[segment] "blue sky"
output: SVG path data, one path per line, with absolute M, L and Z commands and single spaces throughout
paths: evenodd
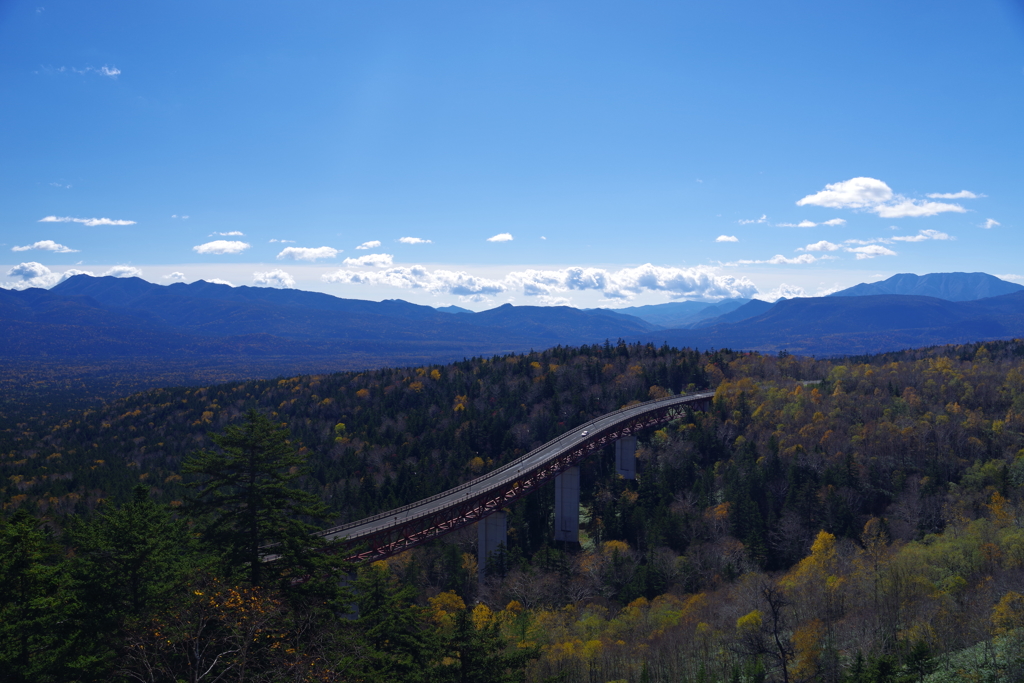
M 0 284 L 7 287 L 51 286 L 68 272 L 136 274 L 156 283 L 220 279 L 238 285 L 291 286 L 351 297 L 485 308 L 502 303 L 620 306 L 728 296 L 812 295 L 903 272 L 983 271 L 1023 281 L 1024 8 L 1020 2 L 601 2 L 480 3 L 476 2 L 35 2 L 0 2 L 0 254 Z

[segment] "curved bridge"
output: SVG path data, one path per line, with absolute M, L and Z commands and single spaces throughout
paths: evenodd
M 320 532 L 324 539 L 350 545 L 366 545 L 367 549 L 351 556 L 349 560 L 360 561 L 383 559 L 481 520 L 504 508 L 575 466 L 596 450 L 614 442 L 634 436 L 640 430 L 666 423 L 679 416 L 685 408 L 705 409 L 714 395 L 714 390 L 646 402 L 604 415 L 581 425 L 500 468 L 452 489 L 408 505 Z M 502 520 L 501 536 L 503 541 L 505 524 Z M 575 493 L 578 501 L 578 477 Z M 481 534 L 481 548 L 485 544 Z M 634 458 L 630 449 L 628 458 Z

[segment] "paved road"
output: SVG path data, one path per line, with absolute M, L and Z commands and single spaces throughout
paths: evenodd
M 511 463 L 471 481 L 439 494 L 387 512 L 321 532 L 327 540 L 356 539 L 377 534 L 389 528 L 404 525 L 412 520 L 429 517 L 441 510 L 455 507 L 466 500 L 493 490 L 498 490 L 511 481 L 521 478 L 567 451 L 574 449 L 603 431 L 647 413 L 678 405 L 709 400 L 714 396 L 715 391 L 707 391 L 648 402 L 601 416 L 562 435 Z

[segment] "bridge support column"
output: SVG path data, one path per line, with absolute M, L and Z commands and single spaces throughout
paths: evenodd
M 478 535 L 478 580 L 483 581 L 485 577 L 487 564 L 491 555 L 497 551 L 499 547 L 507 545 L 507 514 L 503 511 L 499 510 L 482 519 L 477 523 Z
M 565 470 L 555 478 L 555 540 L 579 543 L 579 501 L 580 497 L 579 474 L 579 466 L 574 466 Z
M 616 440 L 615 444 L 616 466 L 616 472 L 627 479 L 636 480 L 636 459 L 635 455 L 637 440 L 636 436 L 627 436 Z

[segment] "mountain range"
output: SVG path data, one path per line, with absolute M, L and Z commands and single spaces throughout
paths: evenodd
M 453 306 L 437 309 L 394 299 L 375 303 L 298 290 L 229 286 L 201 281 L 160 286 L 137 278 L 74 276 L 50 289 L 0 290 L 0 359 L 5 367 L 0 380 L 5 396 L 21 394 L 35 386 L 72 388 L 105 382 L 128 390 L 160 383 L 188 383 L 400 365 L 436 363 L 564 345 L 601 343 L 620 339 L 703 349 L 724 347 L 769 352 L 786 351 L 823 356 L 870 353 L 920 346 L 1024 336 L 1024 287 L 983 273 L 946 273 L 921 276 L 901 274 L 879 283 L 859 285 L 829 296 L 769 302 L 736 298 L 719 302 L 679 302 L 619 309 L 586 309 L 503 305 L 477 313 Z

